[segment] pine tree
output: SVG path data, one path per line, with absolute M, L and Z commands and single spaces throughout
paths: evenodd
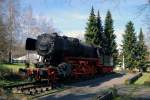
M 93 44 L 93 39 L 96 32 L 98 30 L 96 26 L 96 17 L 94 13 L 94 9 L 92 5 L 92 7 L 91 12 L 89 17 L 86 29 L 85 38 L 87 44 Z
M 97 25 L 96 23 L 97 30 L 94 36 L 94 38 L 93 43 L 98 46 L 102 48 L 103 48 L 103 44 L 104 38 L 103 28 L 101 18 L 98 10 L 97 19 L 96 17 Z
M 141 27 L 140 32 L 138 38 L 139 39 L 138 42 L 137 47 L 138 47 L 137 51 L 138 49 L 137 54 L 138 58 L 137 56 L 138 59 L 138 66 L 139 70 L 142 70 L 140 69 L 145 70 L 146 66 L 146 57 L 147 51 L 144 41 L 144 37 L 143 32 Z
M 113 25 L 113 21 L 112 16 L 110 11 L 108 11 L 106 15 L 104 27 L 104 32 L 105 40 L 104 38 L 105 42 L 104 44 L 105 52 L 107 55 L 112 55 L 112 56 L 114 60 L 114 65 L 116 63 L 117 57 L 117 45 L 115 39 L 116 37 L 114 33 Z
M 130 69 L 131 71 L 137 64 L 137 56 L 136 52 L 137 48 L 137 39 L 135 31 L 134 24 L 130 21 L 129 21 L 126 26 L 125 35 L 124 33 L 123 40 L 123 51 L 124 59 L 125 67 Z

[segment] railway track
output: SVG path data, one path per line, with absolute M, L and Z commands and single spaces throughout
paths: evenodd
M 68 85 L 73 83 L 80 82 L 87 80 L 88 80 L 99 77 L 99 75 L 94 77 L 88 78 L 83 78 L 79 80 L 72 80 L 68 79 L 68 81 L 66 80 L 67 81 L 62 81 L 63 85 L 64 84 L 68 86 L 61 86 L 61 84 L 59 84 L 55 83 L 55 84 L 58 88 L 53 90 L 52 86 L 53 88 L 52 84 L 48 84 L 48 81 L 46 80 L 39 81 L 33 82 L 22 83 L 22 84 L 11 85 L 3 87 L 5 90 L 9 90 L 13 93 L 18 94 L 22 94 L 32 96 L 40 95 L 41 94 L 45 94 L 56 91 L 63 90 L 71 87 Z M 112 74 L 114 74 L 113 72 Z
M 51 85 L 44 81 L 42 82 L 32 82 L 20 84 L 7 86 L 3 87 L 5 89 L 13 91 L 11 92 L 13 93 L 22 94 L 29 95 L 33 95 L 45 92 L 46 91 L 48 91 L 52 89 Z

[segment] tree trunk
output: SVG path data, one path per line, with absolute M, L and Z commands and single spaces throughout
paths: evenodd
M 12 61 L 12 54 L 10 50 L 9 55 L 9 62 L 11 65 Z

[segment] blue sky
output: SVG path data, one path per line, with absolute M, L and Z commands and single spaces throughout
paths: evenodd
M 117 41 L 118 45 L 121 44 L 122 36 L 122 35 L 124 32 L 126 23 L 131 20 L 134 22 L 135 26 L 136 32 L 139 32 L 139 28 L 142 27 L 145 33 L 146 31 L 146 27 L 143 22 L 143 15 L 140 15 L 139 10 L 138 8 L 143 4 L 145 4 L 147 0 L 108 0 L 107 2 L 104 0 L 24 0 L 23 5 L 26 6 L 30 5 L 31 6 L 33 10 L 33 14 L 36 16 L 44 16 L 48 19 L 52 21 L 53 21 L 54 27 L 61 31 L 64 34 L 70 36 L 77 37 L 81 39 L 83 39 L 84 34 L 87 21 L 90 11 L 92 5 L 93 5 L 95 10 L 95 14 L 97 14 L 98 9 L 102 18 L 103 23 L 104 22 L 105 16 L 107 11 L 109 10 L 111 11 L 114 22 L 114 27 L 115 33 L 117 37 Z

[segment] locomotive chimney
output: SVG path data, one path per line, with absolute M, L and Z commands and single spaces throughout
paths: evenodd
M 36 39 L 28 38 L 27 37 L 25 48 L 27 50 L 36 50 L 36 42 L 37 40 Z

